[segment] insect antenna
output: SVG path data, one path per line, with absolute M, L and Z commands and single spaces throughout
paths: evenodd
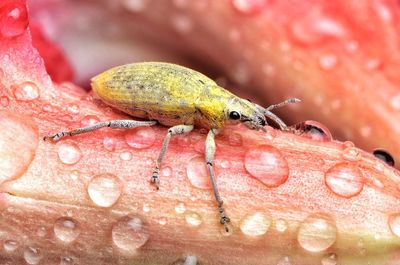
M 300 102 L 302 100 L 295 98 L 291 98 L 284 101 L 270 106 L 264 109 L 263 107 L 263 111 L 264 115 L 273 121 L 279 126 L 281 130 L 287 130 L 288 128 L 288 127 L 278 116 L 271 112 L 271 110 L 281 107 L 282 107 L 289 104 L 296 103 Z

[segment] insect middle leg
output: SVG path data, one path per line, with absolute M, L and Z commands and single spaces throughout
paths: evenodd
M 221 206 L 223 205 L 223 201 L 219 193 L 218 188 L 215 177 L 213 166 L 213 161 L 216 147 L 214 137 L 215 139 L 215 135 L 219 133 L 219 130 L 215 129 L 211 129 L 208 134 L 206 139 L 205 148 L 205 155 L 207 166 L 210 176 L 213 189 L 215 198 L 217 202 L 220 215 L 220 223 L 223 224 L 226 232 L 229 232 L 228 224 L 230 221 L 229 217 L 225 214 L 225 209 Z
M 157 189 L 159 189 L 160 182 L 158 176 L 160 169 L 162 161 L 166 153 L 171 137 L 175 135 L 187 133 L 193 130 L 194 126 L 192 125 L 177 125 L 168 129 L 168 133 L 164 139 L 161 151 L 157 160 L 156 165 L 153 171 L 152 177 L 151 177 L 150 181 L 155 184 Z
M 128 128 L 133 128 L 143 126 L 151 126 L 156 124 L 158 122 L 154 121 L 146 121 L 124 120 L 111 120 L 113 121 L 100 122 L 93 125 L 79 128 L 70 131 L 66 131 L 58 132 L 58 133 L 46 136 L 42 139 L 45 141 L 49 139 L 54 140 L 52 141 L 57 141 L 66 136 L 72 136 L 97 130 L 98 129 L 106 127 L 113 128 L 121 129 Z

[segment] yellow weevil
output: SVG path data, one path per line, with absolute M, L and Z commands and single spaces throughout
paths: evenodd
M 212 80 L 198 72 L 175 64 L 156 62 L 143 62 L 124 65 L 112 68 L 92 78 L 91 83 L 94 92 L 107 104 L 132 116 L 149 120 L 147 121 L 123 120 L 107 121 L 69 131 L 65 131 L 44 137 L 44 140 L 50 139 L 56 141 L 65 136 L 71 136 L 96 130 L 104 127 L 117 128 L 132 128 L 140 126 L 150 126 L 158 123 L 170 127 L 165 138 L 152 175 L 150 181 L 155 184 L 158 190 L 160 184 L 158 176 L 163 158 L 165 154 L 170 140 L 173 135 L 187 133 L 193 130 L 194 125 L 209 129 L 205 144 L 205 160 L 211 180 L 220 215 L 220 223 L 224 225 L 227 232 L 229 219 L 225 212 L 214 175 L 213 162 L 215 147 L 214 137 L 227 122 L 241 122 L 251 129 L 261 129 L 265 131 L 266 117 L 270 118 L 283 130 L 289 129 L 282 120 L 270 111 L 273 109 L 291 103 L 299 102 L 299 99 L 292 98 L 278 104 L 264 108 L 247 100 L 238 97 L 218 85 Z

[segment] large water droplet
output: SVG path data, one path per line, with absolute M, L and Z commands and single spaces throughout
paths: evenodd
M 187 223 L 193 226 L 198 226 L 202 223 L 202 219 L 201 217 L 198 213 L 191 211 L 187 211 L 185 214 L 185 219 Z
M 27 116 L 20 116 L 7 111 L 0 111 L 0 183 L 9 180 L 17 178 L 23 174 L 27 169 L 34 157 L 38 143 L 39 137 L 36 124 Z
M 395 162 L 391 154 L 386 151 L 382 149 L 376 149 L 373 151 L 373 155 L 377 158 L 383 161 L 390 166 L 394 166 L 395 164 Z
M 27 10 L 25 2 L 13 1 L 9 1 L 9 4 L 7 2 L 0 7 L 0 32 L 2 36 L 10 38 L 18 36 L 24 33 L 29 23 L 28 18 Z
M 142 149 L 147 148 L 153 145 L 155 141 L 155 133 L 153 128 L 145 127 L 141 127 L 143 128 L 138 128 L 130 130 L 129 131 L 129 132 L 125 134 L 125 139 L 128 145 L 136 149 Z
M 88 192 L 89 196 L 96 205 L 103 207 L 109 207 L 116 203 L 120 196 L 122 192 L 122 183 L 118 177 L 111 174 L 101 174 L 103 175 L 98 175 L 91 179 L 88 186 Z
M 398 237 L 400 237 L 400 213 L 396 213 L 391 215 L 390 214 L 388 221 L 391 232 Z
M 58 143 L 58 155 L 60 160 L 65 164 L 71 165 L 76 163 L 81 159 L 82 155 L 82 153 L 78 145 L 72 142 L 64 141 Z
M 232 3 L 235 9 L 239 11 L 240 13 L 245 14 L 254 14 L 258 13 L 263 9 L 266 4 L 267 0 L 232 0 Z
M 99 120 L 98 116 L 94 115 L 87 115 L 81 120 L 80 125 L 83 127 L 90 126 L 95 125 L 95 124 L 100 122 L 100 118 Z
M 335 222 L 329 217 L 324 215 L 312 215 L 307 218 L 301 225 L 298 232 L 297 239 L 301 247 L 306 250 L 310 252 L 319 252 L 324 251 L 330 247 L 335 243 L 337 230 Z
M 334 254 L 329 254 L 323 257 L 321 261 L 321 265 L 337 265 L 337 255 L 333 253 Z
M 300 134 L 315 141 L 330 141 L 332 140 L 332 136 L 330 132 L 327 128 L 327 127 L 320 123 L 315 121 L 312 121 L 308 120 L 310 121 L 306 121 L 296 124 L 294 127 Z
M 40 94 L 38 86 L 35 83 L 31 82 L 24 82 L 24 83 L 17 85 L 13 86 L 14 91 L 14 95 L 17 100 L 22 101 L 30 101 L 38 98 Z
M 76 221 L 71 218 L 67 217 L 61 217 L 55 222 L 54 227 L 54 233 L 57 238 L 64 243 L 68 244 L 76 240 L 79 235 L 81 231 Z
M 179 214 L 183 214 L 186 210 L 185 204 L 183 202 L 179 202 L 175 207 L 175 211 Z
M 112 229 L 112 238 L 114 243 L 119 249 L 128 253 L 133 253 L 147 242 L 149 238 L 149 235 L 147 227 L 138 216 L 125 216 L 118 220 L 114 225 Z
M 189 180 L 192 185 L 198 188 L 205 189 L 210 189 L 211 187 L 210 177 L 208 176 L 208 172 L 206 166 L 205 159 L 202 157 L 194 157 L 188 162 L 186 170 L 187 176 Z
M 29 247 L 24 250 L 24 254 L 23 255 L 26 262 L 27 263 L 31 265 L 35 265 L 39 263 L 43 256 L 42 255 L 41 251 L 37 248 L 31 247 Z
M 122 4 L 128 11 L 135 12 L 143 12 L 147 8 L 149 0 L 122 0 Z
M 271 223 L 271 220 L 269 216 L 262 212 L 256 212 L 246 216 L 241 222 L 240 227 L 241 231 L 246 235 L 251 236 L 260 236 L 265 234 L 268 230 Z
M 11 252 L 15 251 L 18 247 L 18 242 L 13 240 L 6 240 L 4 243 L 3 247 L 6 252 Z
M 259 180 L 263 183 L 269 187 L 276 187 L 284 183 L 287 179 L 289 174 L 289 170 L 287 162 L 280 152 L 280 151 L 273 147 L 268 145 L 262 145 L 257 147 L 249 149 L 245 155 L 245 162 L 244 162 L 246 170 L 250 173 L 250 175 Z
M 355 166 L 348 163 L 339 163 L 330 168 L 325 174 L 325 182 L 329 189 L 336 194 L 340 196 L 348 198 L 356 195 L 360 193 L 363 188 L 364 184 L 363 177 L 361 172 L 358 167 Z

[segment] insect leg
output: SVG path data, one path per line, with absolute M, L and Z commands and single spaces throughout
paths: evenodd
M 71 136 L 89 132 L 102 128 L 107 127 L 120 129 L 127 128 L 133 128 L 141 126 L 149 126 L 154 125 L 158 122 L 154 121 L 146 121 L 124 120 L 111 120 L 113 121 L 100 122 L 93 125 L 88 126 L 79 128 L 69 131 L 65 131 L 59 132 L 55 134 L 46 136 L 42 139 L 45 141 L 49 139 L 54 140 L 52 141 L 57 141 L 66 136 Z
M 217 201 L 220 215 L 220 223 L 223 224 L 226 232 L 229 232 L 228 224 L 230 220 L 228 216 L 225 213 L 225 209 L 221 206 L 223 205 L 223 201 L 219 193 L 218 188 L 215 177 L 213 166 L 213 162 L 215 150 L 216 149 L 215 142 L 214 137 L 215 139 L 215 135 L 219 133 L 219 130 L 215 129 L 211 129 L 208 134 L 206 139 L 205 146 L 205 155 L 207 166 L 210 176 L 216 201 Z
M 194 127 L 193 125 L 177 125 L 168 129 L 168 133 L 164 139 L 161 151 L 157 160 L 156 165 L 151 178 L 150 181 L 155 184 L 157 189 L 159 189 L 160 182 L 158 176 L 162 161 L 166 153 L 169 143 L 170 140 L 173 135 L 182 134 L 192 131 Z

